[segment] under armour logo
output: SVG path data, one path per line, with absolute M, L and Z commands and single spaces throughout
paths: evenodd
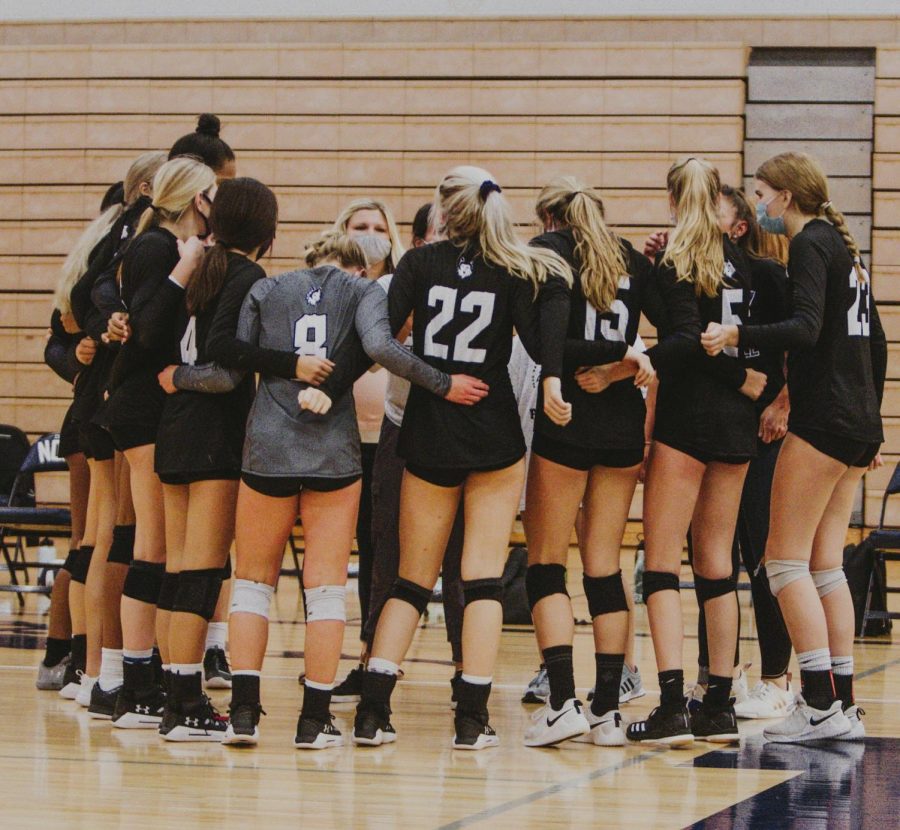
M 188 726 L 197 727 L 199 726 L 199 718 L 186 718 L 185 721 Z
M 136 713 L 141 714 L 149 714 L 151 708 L 148 706 L 137 704 L 135 708 Z

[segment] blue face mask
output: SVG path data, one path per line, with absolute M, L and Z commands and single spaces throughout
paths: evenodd
M 766 232 L 778 235 L 787 235 L 783 214 L 778 217 L 770 217 L 767 213 L 767 207 L 775 197 L 772 198 L 769 203 L 757 202 L 756 209 L 756 216 L 759 227 Z

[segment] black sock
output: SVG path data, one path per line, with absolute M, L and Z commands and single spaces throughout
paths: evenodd
M 553 709 L 559 710 L 566 701 L 575 697 L 575 691 L 573 661 L 573 647 L 569 645 L 560 645 L 547 648 L 543 650 L 544 663 L 547 670 L 550 689 L 550 704 Z
M 66 656 L 70 654 L 72 643 L 71 639 L 65 639 L 47 637 L 45 655 L 43 662 L 44 666 L 50 668 L 58 665 Z
M 74 669 L 84 672 L 86 664 L 86 658 L 87 634 L 78 634 L 72 636 L 71 643 L 71 664 Z
M 658 673 L 658 677 L 661 695 L 661 705 L 680 708 L 684 706 L 684 677 L 683 670 L 680 669 L 676 670 L 669 670 Z
M 619 691 L 625 658 L 625 654 L 607 654 L 597 653 L 595 657 L 596 668 L 594 697 L 591 703 L 591 710 L 593 714 L 599 716 L 618 709 L 619 705 Z
M 801 670 L 801 685 L 803 698 L 809 706 L 821 710 L 828 710 L 836 699 L 831 670 Z
M 126 658 L 123 662 L 123 688 L 132 693 L 144 694 L 155 685 L 153 667 L 150 661 L 146 660 L 136 661 L 131 661 Z
M 710 674 L 708 680 L 708 688 L 703 701 L 705 705 L 716 708 L 725 708 L 729 703 L 732 686 L 732 677 L 719 676 Z
M 363 678 L 361 698 L 361 705 L 365 703 L 372 704 L 377 706 L 390 708 L 390 699 L 397 681 L 397 675 L 366 670 Z
M 310 718 L 321 723 L 326 723 L 329 721 L 330 705 L 332 693 L 331 689 L 326 690 L 312 687 L 308 680 L 304 686 L 302 707 L 301 714 L 301 718 Z
M 257 674 L 245 674 L 232 672 L 232 691 L 231 708 L 233 709 L 240 705 L 253 705 L 255 706 L 260 704 L 260 676 Z
M 492 684 L 473 684 L 461 678 L 458 689 L 457 717 L 467 715 L 485 716 L 487 712 L 487 703 L 491 692 Z
M 202 676 L 200 672 L 188 674 L 180 674 L 170 673 L 169 686 L 167 692 L 170 696 L 170 708 L 182 708 L 189 707 L 202 699 Z
M 852 674 L 848 675 L 843 675 L 833 674 L 834 688 L 836 695 L 842 702 L 842 706 L 845 710 L 854 705 L 853 682 L 854 677 Z
M 162 667 L 163 665 L 160 652 L 158 647 L 154 645 L 152 654 L 150 661 L 152 667 L 154 680 L 158 685 L 165 689 L 166 687 L 166 680 L 164 671 Z

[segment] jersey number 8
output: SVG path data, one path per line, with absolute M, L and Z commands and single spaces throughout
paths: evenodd
M 491 324 L 496 296 L 489 292 L 473 291 L 464 295 L 460 304 L 460 311 L 471 313 L 477 311 L 479 316 L 457 335 L 454 342 L 452 360 L 471 363 L 483 363 L 486 357 L 486 349 L 471 347 L 472 341 Z M 446 360 L 449 355 L 449 346 L 435 342 L 434 336 L 454 318 L 458 293 L 457 289 L 441 285 L 435 285 L 429 290 L 428 305 L 440 309 L 427 326 L 424 335 L 424 355 Z
M 323 314 L 305 314 L 296 321 L 294 332 L 294 343 L 296 354 L 303 356 L 311 356 L 323 358 L 327 358 L 327 352 L 325 344 L 327 333 L 327 316 Z

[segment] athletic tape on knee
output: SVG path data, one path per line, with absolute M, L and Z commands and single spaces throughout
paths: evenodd
M 568 596 L 566 584 L 566 568 L 560 564 L 534 564 L 527 567 L 525 579 L 526 591 L 529 607 L 533 611 L 538 602 L 551 595 L 560 594 Z
M 225 565 L 221 570 L 222 576 L 222 580 L 226 581 L 232 578 L 233 571 L 232 570 L 232 564 L 230 554 L 226 559 Z
M 727 578 L 721 579 L 708 579 L 695 573 L 694 578 L 698 599 L 703 603 L 734 592 L 737 587 L 737 574 L 733 574 Z
M 67 571 L 71 575 L 73 574 L 73 570 L 76 566 L 76 562 L 78 558 L 80 550 L 79 548 L 74 548 L 69 551 L 61 570 Z
M 135 525 L 116 525 L 113 530 L 113 538 L 108 557 L 108 562 L 117 564 L 130 565 L 133 560 L 134 547 L 135 541 Z
M 606 614 L 624 612 L 629 611 L 621 571 L 614 574 L 602 577 L 591 577 L 584 574 L 583 585 L 591 618 Z
M 222 570 L 218 568 L 209 569 L 187 570 L 180 573 L 172 610 L 176 612 L 194 614 L 209 622 L 214 615 L 222 584 Z
M 498 577 L 473 580 L 464 580 L 461 582 L 465 606 L 477 601 L 486 600 L 495 601 L 502 604 L 503 596 L 503 590 L 502 579 Z
M 264 583 L 260 583 L 242 579 L 235 579 L 230 610 L 231 613 L 252 613 L 268 620 L 271 600 L 274 593 L 274 588 Z
M 313 588 L 304 589 L 307 623 L 327 621 L 335 621 L 346 622 L 346 591 L 345 586 L 339 585 L 335 586 L 321 586 Z
M 767 560 L 765 566 L 771 593 L 776 597 L 789 585 L 793 582 L 810 576 L 809 562 L 801 560 Z
M 77 550 L 73 560 L 73 566 L 71 572 L 71 581 L 84 585 L 86 582 L 87 577 L 94 548 L 93 546 L 82 546 Z
M 123 587 L 123 596 L 155 606 L 158 600 L 165 567 L 163 563 L 154 563 L 141 560 L 134 560 L 130 566 Z
M 400 577 L 395 580 L 390 592 L 389 598 L 400 600 L 406 602 L 411 605 L 421 614 L 424 612 L 432 596 L 432 590 Z
M 840 587 L 848 581 L 842 567 L 835 568 L 810 572 L 820 598 L 823 598 Z
M 643 583 L 643 597 L 645 605 L 649 597 L 658 592 L 667 590 L 680 591 L 680 584 L 679 577 L 675 574 L 667 572 L 647 571 L 644 572 Z
M 169 612 L 174 611 L 174 605 L 179 586 L 180 574 L 166 571 L 163 576 L 157 601 L 157 606 L 158 610 Z

